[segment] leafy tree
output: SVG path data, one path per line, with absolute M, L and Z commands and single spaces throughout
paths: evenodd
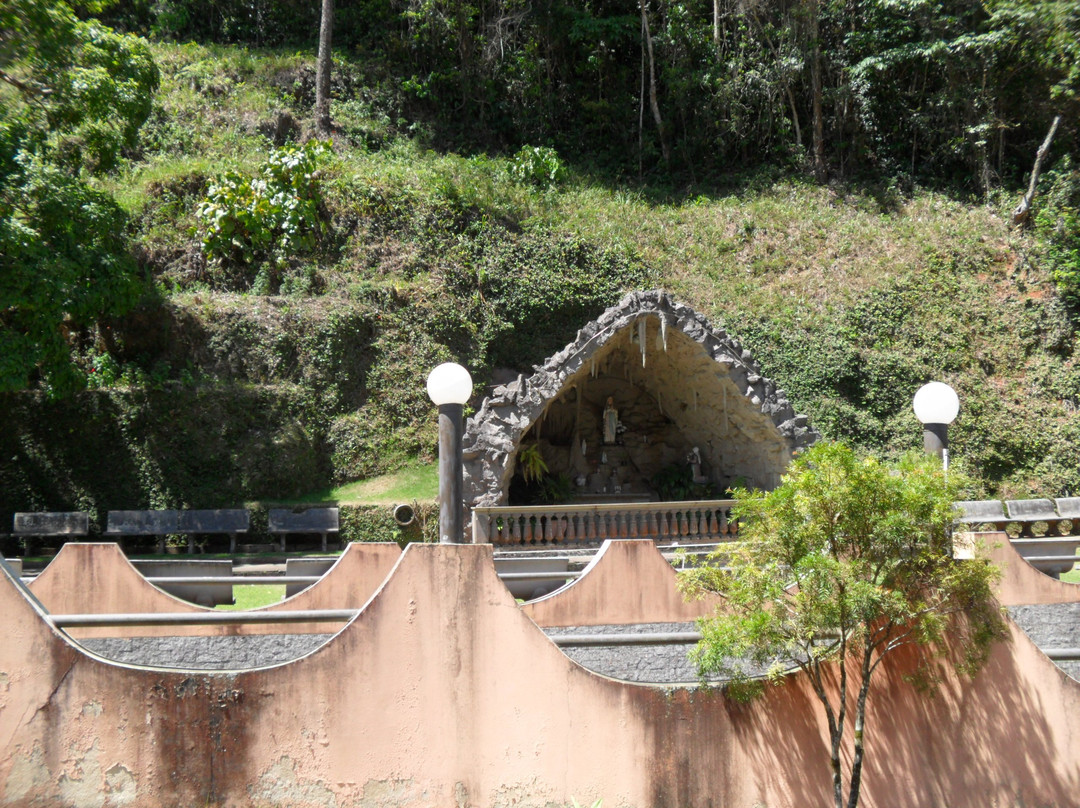
M 683 582 L 690 592 L 717 592 L 726 597 L 726 609 L 701 623 L 703 638 L 694 654 L 702 672 L 717 672 L 731 676 L 733 694 L 751 696 L 761 691 L 760 681 L 751 678 L 748 665 L 767 666 L 773 682 L 794 666 L 806 675 L 824 709 L 828 724 L 833 791 L 836 808 L 845 805 L 840 749 L 851 735 L 854 753 L 848 777 L 847 807 L 858 805 L 867 730 L 866 712 L 871 676 L 891 652 L 912 644 L 923 650 L 923 682 L 932 685 L 929 662 L 933 651 L 944 655 L 963 672 L 971 674 L 983 663 L 993 642 L 1004 634 L 1004 626 L 990 590 L 997 569 L 987 564 L 952 560 L 949 530 L 958 483 L 955 475 L 947 479 L 936 460 L 912 455 L 894 465 L 859 455 L 842 444 L 820 443 L 796 459 L 781 486 L 770 493 L 739 491 L 740 543 L 719 549 L 711 565 L 689 572 Z M 854 727 L 850 726 L 847 712 L 854 706 Z M 829 676 L 835 672 L 837 687 L 831 687 Z
M 151 111 L 152 96 L 159 83 L 159 73 L 145 42 L 134 36 L 118 34 L 94 20 L 79 20 L 68 5 L 58 0 L 5 0 L 0 9 L 0 80 L 15 91 L 13 103 L 4 105 L 4 120 L 19 120 L 36 136 L 29 141 L 39 151 L 48 150 L 50 159 L 76 171 L 84 167 L 94 172 L 111 168 L 123 149 L 134 145 L 139 129 Z
M 0 4 L 0 391 L 17 390 L 39 381 L 53 392 L 62 392 L 79 384 L 79 375 L 71 365 L 68 335 L 100 318 L 121 313 L 133 303 L 138 291 L 136 272 L 124 238 L 126 218 L 113 199 L 90 186 L 84 176 L 114 166 L 123 149 L 133 146 L 139 129 L 149 113 L 159 75 L 145 43 L 135 37 L 119 35 L 96 22 L 80 20 L 66 3 L 35 0 L 6 0 Z

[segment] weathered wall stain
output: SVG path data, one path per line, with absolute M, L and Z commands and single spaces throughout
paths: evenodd
M 326 645 L 294 663 L 257 670 L 209 675 L 112 664 L 84 653 L 50 625 L 8 577 L 0 578 L 0 668 L 6 675 L 0 719 L 0 794 L 6 807 L 98 806 L 263 808 L 275 804 L 342 808 L 563 806 L 573 797 L 621 808 L 796 806 L 820 804 L 829 782 L 823 719 L 806 681 L 795 675 L 751 705 L 735 705 L 713 690 L 664 690 L 603 679 L 570 662 L 519 608 L 495 575 L 490 546 L 413 546 L 360 614 Z M 939 697 L 927 702 L 903 680 L 913 661 L 899 656 L 873 684 L 864 803 L 869 808 L 1072 806 L 1080 783 L 1079 684 L 1065 678 L 1022 634 L 1014 632 L 1012 644 L 996 647 L 986 670 L 971 683 L 946 672 Z

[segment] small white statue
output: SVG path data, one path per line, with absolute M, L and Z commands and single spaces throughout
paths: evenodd
M 695 484 L 703 484 L 707 482 L 707 478 L 702 474 L 701 469 L 702 463 L 699 446 L 694 446 L 687 456 L 686 459 L 692 470 L 692 479 Z
M 609 396 L 603 414 L 603 442 L 606 444 L 614 444 L 616 441 L 618 426 L 618 411 L 614 406 L 613 397 Z

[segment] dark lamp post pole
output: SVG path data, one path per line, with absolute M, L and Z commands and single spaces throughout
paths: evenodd
M 467 369 L 454 363 L 444 363 L 433 370 L 427 379 L 427 390 L 431 399 L 438 407 L 439 443 L 439 543 L 464 543 L 463 504 L 463 465 L 462 461 L 463 407 L 472 393 L 472 381 Z

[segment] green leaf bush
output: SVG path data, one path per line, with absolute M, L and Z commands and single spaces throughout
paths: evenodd
M 209 186 L 206 197 L 197 208 L 202 251 L 220 280 L 252 284 L 265 264 L 278 271 L 294 256 L 310 251 L 320 230 L 319 206 L 321 201 L 319 163 L 330 147 L 329 142 L 312 140 L 302 145 L 291 144 L 272 150 L 255 178 L 230 171 L 223 173 Z M 230 277 L 229 269 L 241 269 Z
M 550 187 L 562 183 L 567 178 L 567 171 L 556 150 L 549 147 L 524 146 L 515 155 L 510 166 L 510 173 L 517 181 L 544 187 Z

